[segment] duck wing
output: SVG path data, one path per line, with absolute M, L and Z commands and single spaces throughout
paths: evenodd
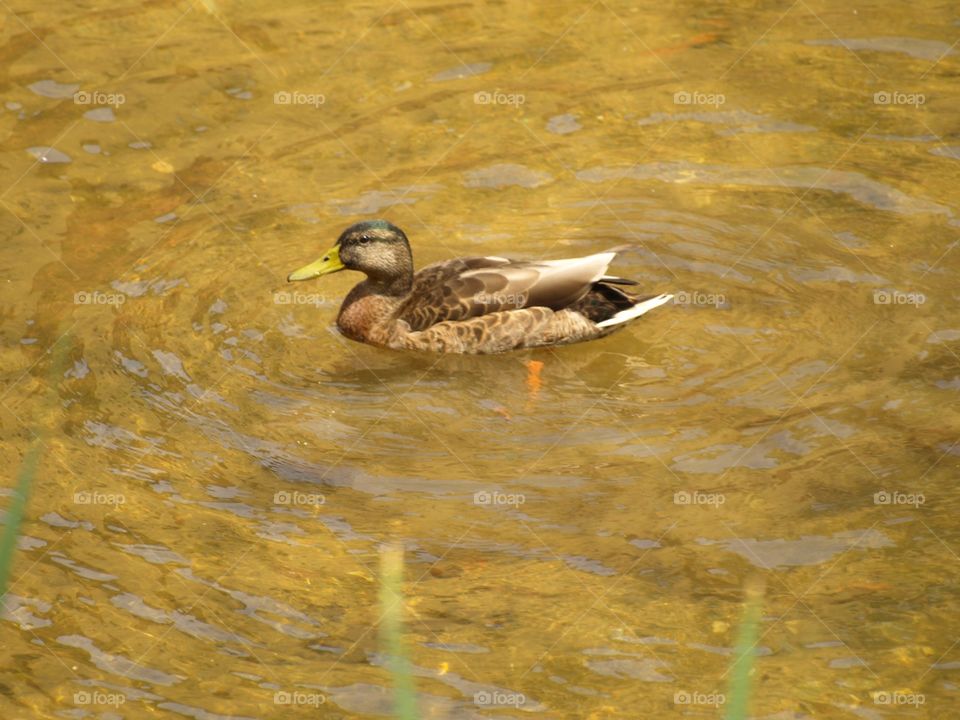
M 575 304 L 587 295 L 594 283 L 601 280 L 618 281 L 605 274 L 616 253 L 608 252 L 578 258 L 543 261 L 513 261 L 500 257 L 460 258 L 427 266 L 416 274 L 410 293 L 397 310 L 395 317 L 408 323 L 412 331 L 424 330 L 439 322 L 463 320 L 500 311 L 543 306 L 557 311 Z

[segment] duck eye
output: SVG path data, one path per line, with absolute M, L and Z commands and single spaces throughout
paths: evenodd
M 370 242 L 371 238 L 368 236 L 361 236 L 359 239 L 359 243 L 362 244 L 366 244 Z

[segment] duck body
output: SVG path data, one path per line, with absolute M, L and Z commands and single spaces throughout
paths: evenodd
M 611 252 L 570 259 L 543 261 L 516 261 L 497 256 L 458 258 L 429 265 L 414 274 L 409 243 L 401 230 L 382 220 L 351 225 L 322 259 L 291 274 L 288 280 L 303 280 L 343 269 L 356 269 L 366 273 L 368 278 L 353 288 L 344 300 L 336 322 L 339 328 L 348 338 L 389 348 L 447 353 L 498 353 L 525 348 L 561 345 L 602 337 L 672 298 L 666 294 L 642 298 L 621 289 L 636 282 L 606 274 L 615 253 Z

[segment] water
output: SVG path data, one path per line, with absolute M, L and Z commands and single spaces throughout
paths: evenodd
M 485 3 L 246 4 L 208 0 L 189 6 L 133 4 L 120 8 L 10 6 L 2 21 L 2 401 L 3 459 L 11 481 L 35 431 L 52 434 L 24 521 L 2 628 L 7 660 L 0 682 L 3 717 L 386 717 L 391 713 L 393 674 L 377 628 L 380 550 L 387 544 L 404 548 L 405 642 L 422 717 L 719 717 L 747 583 L 766 582 L 751 714 L 767 719 L 949 717 L 957 702 L 956 591 L 959 356 L 956 82 L 960 17 L 945 4 L 785 5 L 555 3 L 533 6 Z M 679 300 L 601 342 L 494 357 L 440 357 L 392 353 L 345 340 L 331 329 L 340 300 L 358 278 L 346 273 L 288 287 L 284 275 L 318 256 L 350 222 L 384 216 L 408 231 L 418 265 L 464 254 L 567 257 L 624 246 L 614 270 Z M 50 348 L 66 332 L 71 342 L 65 377 L 49 387 Z

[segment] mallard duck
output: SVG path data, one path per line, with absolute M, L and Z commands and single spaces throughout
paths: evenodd
M 616 253 L 606 252 L 577 258 L 541 261 L 516 261 L 501 257 L 463 257 L 432 264 L 415 273 L 409 240 L 401 229 L 382 219 L 357 223 L 345 229 L 333 247 L 318 260 L 289 274 L 288 281 L 302 281 L 347 269 L 365 273 L 366 279 L 354 287 L 344 299 L 336 323 L 346 337 L 379 346 L 447 353 L 497 353 L 523 348 L 567 344 L 606 336 L 654 308 L 670 301 L 672 294 L 638 297 L 620 288 L 638 284 L 634 281 L 605 274 Z

